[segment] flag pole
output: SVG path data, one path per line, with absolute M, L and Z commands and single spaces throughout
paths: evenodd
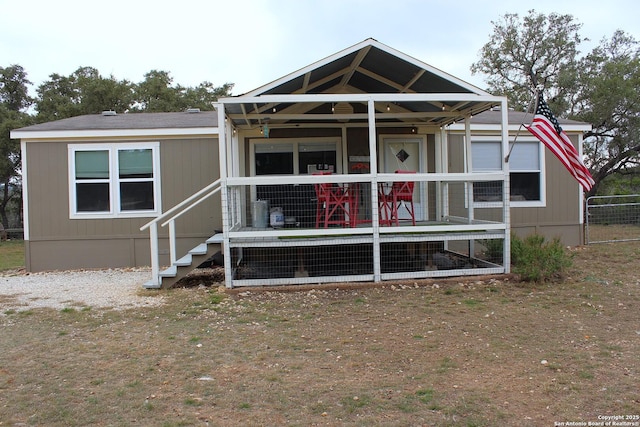
M 505 163 L 508 163 L 512 151 L 515 145 L 517 139 L 525 123 L 521 123 L 517 131 L 513 141 L 510 146 L 509 150 L 505 158 Z M 532 104 L 534 104 L 533 112 L 535 112 L 537 107 L 539 91 L 536 88 L 534 95 L 529 104 L 526 111 L 525 118 L 529 115 Z

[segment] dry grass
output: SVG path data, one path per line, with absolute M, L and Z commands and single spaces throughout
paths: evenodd
M 563 421 L 597 421 L 599 415 L 639 414 L 640 350 L 640 274 L 636 268 L 640 244 L 622 243 L 611 245 L 596 245 L 575 251 L 575 265 L 566 283 L 531 286 L 503 281 L 435 282 L 343 290 L 324 288 L 314 291 L 225 293 L 214 287 L 170 290 L 166 306 L 125 311 L 96 310 L 35 310 L 0 314 L 0 425 L 147 425 L 170 426 L 203 425 L 229 426 L 248 425 L 459 426 L 496 426 L 549 425 Z

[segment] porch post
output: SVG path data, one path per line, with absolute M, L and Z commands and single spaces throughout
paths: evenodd
M 511 260 L 510 251 L 510 222 L 510 167 L 504 156 L 502 156 L 502 163 L 504 175 L 503 192 L 503 219 L 505 226 L 505 232 L 503 248 L 503 262 L 506 274 L 510 272 L 510 264 Z M 508 110 L 507 99 L 503 97 L 501 101 L 501 121 L 502 143 L 502 153 L 507 153 L 509 149 Z
M 221 201 L 223 236 L 222 248 L 224 257 L 225 285 L 228 288 L 232 288 L 232 272 L 231 267 L 232 263 L 230 246 L 229 241 L 229 216 L 227 182 L 227 129 L 225 121 L 225 110 L 224 103 L 216 103 L 216 107 L 218 114 L 218 135 L 219 155 L 220 185 Z
M 371 201 L 372 211 L 371 215 L 373 234 L 373 260 L 374 282 L 381 282 L 381 259 L 379 225 L 378 194 L 378 181 L 377 158 L 377 141 L 375 115 L 375 105 L 374 101 L 371 97 L 368 101 L 368 117 L 369 139 L 370 165 L 370 173 L 372 177 L 371 186 Z
M 471 136 L 470 123 L 471 117 L 465 117 L 465 172 L 469 174 L 473 173 L 472 151 Z M 469 223 L 472 223 L 474 219 L 473 198 L 473 182 L 469 181 L 467 184 L 467 193 L 468 215 L 468 219 Z
M 443 128 L 441 128 L 439 133 L 436 134 L 435 155 L 436 160 L 435 167 L 435 173 L 447 173 L 448 169 L 446 165 L 448 165 L 448 136 Z M 435 219 L 440 222 L 445 214 L 443 201 L 445 200 L 443 192 L 447 184 L 440 181 L 435 181 Z

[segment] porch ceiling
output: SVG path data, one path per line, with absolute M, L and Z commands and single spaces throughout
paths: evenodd
M 443 125 L 486 110 L 499 103 L 488 94 L 480 89 L 378 42 L 371 38 L 241 96 L 221 99 L 229 116 L 237 127 L 252 127 L 266 124 L 298 124 L 311 121 L 318 123 L 348 123 L 367 122 L 367 101 L 373 97 L 376 113 L 376 121 L 399 124 L 424 124 Z

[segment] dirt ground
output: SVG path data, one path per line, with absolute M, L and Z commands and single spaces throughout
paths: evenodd
M 564 283 L 523 284 L 506 277 L 388 283 L 383 286 L 326 286 L 285 291 L 226 291 L 204 276 L 192 280 L 193 287 L 161 291 L 165 305 L 120 311 L 87 307 L 83 309 L 5 311 L 0 318 L 0 425 L 87 425 L 234 426 L 243 425 L 344 426 L 536 426 L 583 425 L 614 420 L 640 426 L 640 299 L 639 242 L 574 247 L 574 263 Z

